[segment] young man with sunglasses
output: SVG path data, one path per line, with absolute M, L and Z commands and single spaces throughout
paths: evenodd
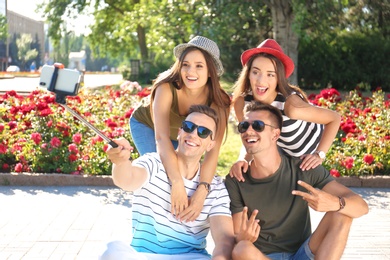
M 239 123 L 238 129 L 247 152 L 252 156 L 247 173 L 243 175 L 246 181 L 242 182 L 227 175 L 225 183 L 229 193 L 235 233 L 239 234 L 236 239 L 237 244 L 233 250 L 233 259 L 315 259 L 340 259 L 345 248 L 352 220 L 367 213 L 368 207 L 365 201 L 357 194 L 335 181 L 326 169 L 321 164 L 313 169 L 305 171 L 300 169 L 300 159 L 286 156 L 278 151 L 277 142 L 281 132 L 282 118 L 280 111 L 275 107 L 257 102 L 253 102 L 247 106 L 243 121 Z M 321 222 L 312 234 L 309 207 L 320 212 L 326 212 Z
M 195 105 L 190 107 L 189 113 L 178 132 L 178 147 L 176 152 L 178 167 L 186 176 L 182 176 L 188 198 L 193 194 L 198 187 L 206 189 L 208 193 L 201 214 L 192 222 L 185 222 L 173 216 L 171 212 L 172 208 L 170 196 L 172 185 L 167 176 L 164 166 L 158 153 L 146 153 L 133 161 L 129 160 L 132 148 L 127 140 L 119 139 L 115 141 L 120 147 L 107 149 L 108 158 L 113 162 L 112 175 L 115 185 L 134 194 L 132 209 L 133 237 L 130 245 L 117 241 L 109 243 L 106 250 L 100 259 L 157 259 L 161 260 L 168 259 L 211 259 L 206 249 L 206 238 L 210 229 L 215 244 L 215 248 L 212 253 L 213 259 L 231 259 L 231 253 L 234 243 L 233 224 L 229 208 L 230 200 L 222 178 L 214 177 L 211 183 L 200 182 L 200 161 L 203 154 L 213 148 L 215 144 L 215 134 L 218 130 L 218 120 L 216 112 L 210 107 L 202 105 Z

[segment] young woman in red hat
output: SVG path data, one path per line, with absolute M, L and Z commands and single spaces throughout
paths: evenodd
M 283 116 L 283 126 L 281 135 L 278 140 L 279 147 L 287 154 L 291 156 L 302 158 L 301 169 L 306 170 L 314 168 L 322 163 L 338 131 L 340 124 L 341 117 L 337 112 L 310 104 L 305 94 L 299 87 L 289 84 L 287 79 L 293 72 L 294 68 L 294 64 L 291 58 L 286 55 L 279 44 L 274 39 L 267 39 L 261 43 L 258 47 L 244 51 L 241 56 L 241 61 L 243 68 L 236 83 L 233 97 L 234 111 L 239 122 L 243 120 L 245 102 L 254 100 L 269 104 L 279 108 Z M 246 160 L 240 160 L 230 169 L 230 175 L 242 180 L 241 168 L 244 172 L 248 169 Z M 257 130 L 262 130 L 265 128 L 260 126 Z
M 170 69 L 160 74 L 154 82 L 151 94 L 133 113 L 130 119 L 130 129 L 133 141 L 140 155 L 152 152 L 158 152 L 171 183 L 172 187 L 171 196 L 172 212 L 175 216 L 183 221 L 193 221 L 200 214 L 212 180 L 215 175 L 220 148 L 223 140 L 229 114 L 231 101 L 229 96 L 220 85 L 219 78 L 223 73 L 223 66 L 220 60 L 220 52 L 216 43 L 206 37 L 196 36 L 187 43 L 180 44 L 173 49 L 176 60 Z M 189 204 L 182 175 L 179 171 L 175 150 L 178 146 L 177 137 L 180 128 L 193 133 L 194 139 L 187 143 L 195 149 L 202 143 L 201 138 L 211 138 L 217 142 L 214 148 L 205 154 L 201 167 L 200 183 Z M 202 127 L 184 121 L 188 113 L 190 106 L 196 104 L 200 104 L 209 106 L 217 111 L 219 122 L 216 133 L 207 134 Z

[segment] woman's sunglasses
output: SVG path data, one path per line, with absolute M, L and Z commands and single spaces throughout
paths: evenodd
M 238 129 L 239 133 L 245 133 L 248 129 L 250 125 L 251 125 L 253 129 L 257 132 L 261 132 L 264 130 L 265 126 L 269 126 L 273 128 L 277 128 L 271 125 L 267 124 L 266 125 L 263 121 L 259 120 L 255 120 L 251 123 L 247 121 L 243 121 L 238 124 Z
M 210 135 L 211 140 L 213 140 L 212 137 L 212 131 L 209 129 L 205 127 L 201 126 L 199 126 L 189 121 L 183 121 L 181 127 L 186 133 L 192 133 L 196 128 L 197 130 L 197 134 L 200 138 L 205 139 Z

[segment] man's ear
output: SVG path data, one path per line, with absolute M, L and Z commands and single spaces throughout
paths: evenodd
M 277 141 L 279 139 L 280 135 L 281 132 L 279 128 L 275 128 L 274 130 L 273 128 L 273 135 L 272 139 L 273 141 Z

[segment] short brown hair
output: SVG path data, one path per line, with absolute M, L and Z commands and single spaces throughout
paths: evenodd
M 208 116 L 214 120 L 216 127 L 216 132 L 218 132 L 219 119 L 218 118 L 216 111 L 212 108 L 208 106 L 204 105 L 193 105 L 189 108 L 189 112 L 188 115 L 195 112 L 207 115 Z
M 271 114 L 272 118 L 272 119 L 276 124 L 277 128 L 282 129 L 283 122 L 283 118 L 281 113 L 279 109 L 271 105 L 265 104 L 258 101 L 252 101 L 250 104 L 246 105 L 245 110 L 246 112 L 259 111 L 267 111 Z

